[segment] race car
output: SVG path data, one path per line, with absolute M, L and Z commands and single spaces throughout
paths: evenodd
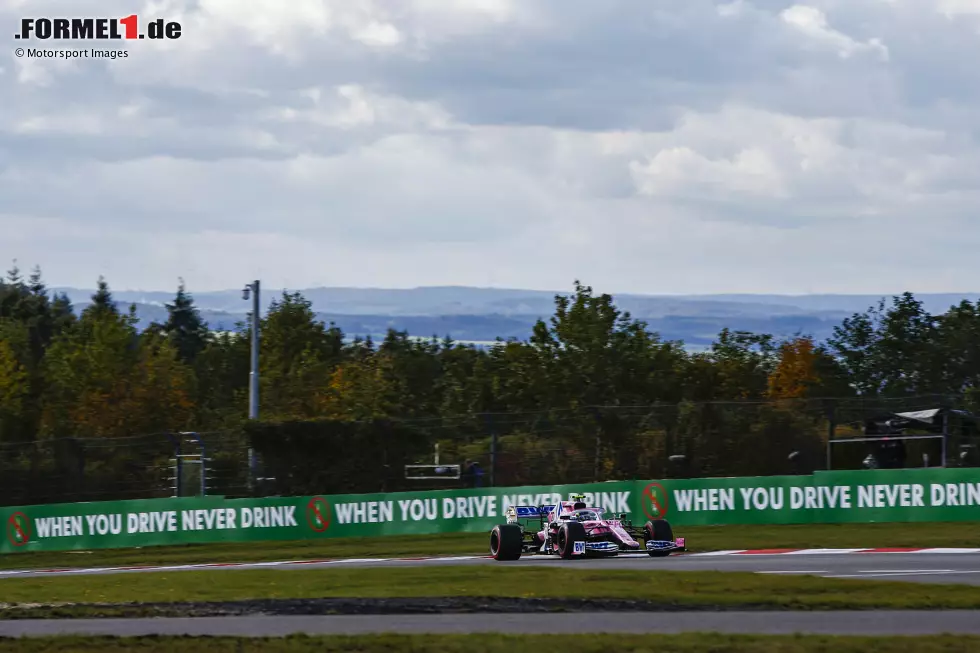
M 554 505 L 530 506 L 509 506 L 505 512 L 507 523 L 495 526 L 490 534 L 490 551 L 493 558 L 499 561 L 519 560 L 523 554 L 557 555 L 564 559 L 579 557 L 613 557 L 625 554 L 646 554 L 652 557 L 664 557 L 675 551 L 687 551 L 685 538 L 674 538 L 672 528 L 666 520 L 660 519 L 649 521 L 641 528 L 634 527 L 627 514 L 622 514 L 615 518 L 606 518 L 603 509 L 587 506 L 584 494 L 570 494 L 568 501 L 561 501 Z

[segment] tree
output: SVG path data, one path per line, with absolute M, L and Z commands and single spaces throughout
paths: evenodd
M 935 342 L 937 334 L 937 321 L 910 292 L 892 298 L 892 304 L 888 308 L 883 300 L 863 314 L 854 314 L 834 330 L 834 336 L 828 340 L 830 349 L 840 361 L 858 392 L 863 395 L 876 396 L 895 396 L 931 392 L 935 376 Z
M 645 322 L 633 319 L 629 312 L 619 312 L 609 294 L 595 295 L 592 288 L 576 281 L 574 296 L 555 296 L 555 311 L 549 325 L 539 319 L 528 344 L 535 350 L 549 380 L 549 391 L 552 395 L 547 401 L 548 405 L 576 408 L 653 400 L 663 393 L 670 393 L 672 384 L 666 381 L 676 375 L 679 352 L 675 344 L 661 342 L 658 335 L 649 331 Z
M 936 318 L 936 333 L 932 344 L 929 368 L 929 383 L 933 392 L 947 394 L 962 394 L 974 388 L 980 388 L 980 301 L 975 304 L 968 301 L 963 301 Z
M 723 329 L 707 351 L 690 352 L 680 343 L 664 341 L 642 321 L 619 309 L 612 298 L 576 281 L 572 294 L 555 296 L 553 315 L 537 321 L 527 340 L 509 339 L 485 348 L 387 328 L 384 336 L 347 339 L 335 324 L 323 324 L 302 294 L 285 292 L 271 303 L 266 317 L 252 316 L 232 330 L 209 330 L 182 279 L 163 323 L 140 329 L 134 306 L 119 308 L 102 276 L 89 306 L 76 318 L 67 296 L 50 294 L 37 267 L 26 279 L 15 264 L 0 281 L 0 441 L 22 441 L 63 436 L 108 437 L 141 435 L 164 430 L 239 430 L 247 418 L 251 319 L 261 320 L 261 420 L 301 421 L 326 417 L 348 423 L 329 427 L 335 435 L 356 431 L 368 421 L 378 444 L 406 432 L 383 425 L 406 420 L 429 439 L 421 450 L 439 441 L 447 457 L 487 454 L 491 433 L 497 438 L 500 478 L 529 479 L 545 469 L 583 479 L 659 474 L 667 469 L 667 455 L 685 453 L 699 473 L 732 475 L 782 472 L 790 450 L 818 458 L 828 419 L 848 423 L 864 410 L 863 396 L 902 397 L 914 393 L 964 394 L 980 405 L 980 303 L 963 302 L 934 317 L 909 292 L 842 321 L 826 346 L 802 334 L 779 343 L 772 335 Z M 129 473 L 120 458 L 103 469 L 108 487 Z M 862 402 L 837 402 L 827 399 L 862 394 Z
M 118 400 L 118 416 L 116 420 L 123 432 L 130 434 L 140 434 L 193 429 L 194 407 L 193 403 L 194 381 L 192 370 L 182 362 L 176 346 L 165 336 L 147 336 L 140 338 L 136 361 L 129 373 L 120 382 L 113 394 Z
M 75 323 L 76 319 L 73 307 L 69 298 L 64 292 L 53 297 L 51 304 L 52 328 L 52 338 L 58 336 L 69 328 Z
M 738 399 L 759 399 L 765 397 L 768 389 L 769 377 L 776 365 L 777 358 L 773 335 L 767 334 L 757 334 L 741 331 L 732 331 L 726 328 L 720 332 L 718 339 L 712 346 L 710 356 L 713 365 L 717 368 L 718 398 L 727 400 Z
M 19 277 L 16 267 L 9 272 L 6 281 L 0 281 L 0 338 L 5 339 L 20 363 L 26 365 L 31 362 L 31 340 L 29 326 L 31 315 L 29 303 L 29 291 L 27 287 Z
M 568 404 L 562 401 L 555 385 L 558 379 L 549 372 L 555 367 L 554 349 L 533 346 L 526 343 L 511 341 L 495 348 L 491 353 L 485 368 L 489 378 L 493 400 L 493 411 L 544 411 L 559 408 Z
M 15 265 L 8 273 L 6 280 L 0 280 L 0 339 L 6 340 L 26 378 L 16 377 L 22 397 L 19 403 L 18 431 L 23 439 L 32 440 L 37 434 L 40 417 L 40 405 L 45 385 L 45 380 L 42 369 L 42 362 L 51 341 L 73 323 L 74 316 L 70 302 L 62 295 L 52 302 L 42 278 L 41 270 L 36 265 L 26 282 Z M 8 420 L 8 433 L 12 430 Z
M 212 429 L 232 427 L 240 424 L 247 416 L 250 363 L 250 343 L 248 335 L 249 325 L 237 324 L 234 332 L 209 333 L 204 349 L 196 358 L 193 364 L 196 382 L 195 400 L 196 422 L 200 429 Z
M 326 392 L 323 397 L 322 404 L 323 416 L 335 419 L 355 421 L 380 419 L 397 416 L 397 410 L 402 401 L 393 371 L 393 358 L 389 355 L 377 354 L 364 360 L 356 360 L 343 363 L 334 370 L 330 377 Z
M 812 337 L 798 337 L 782 343 L 779 348 L 779 360 L 769 377 L 768 396 L 775 399 L 800 399 L 809 396 L 813 388 L 819 385 L 821 380 L 817 371 L 818 352 Z
M 441 375 L 434 393 L 440 400 L 440 405 L 436 409 L 437 413 L 444 416 L 463 415 L 484 412 L 489 396 L 489 389 L 484 380 L 483 365 L 487 357 L 486 352 L 474 346 L 454 343 L 448 336 L 441 343 L 437 356 Z
M 31 354 L 31 369 L 36 369 L 43 357 L 45 351 L 55 333 L 56 325 L 46 287 L 43 281 L 40 268 L 36 266 L 30 276 L 26 287 L 27 291 L 23 299 L 24 306 L 23 315 L 28 328 Z
M 281 297 L 271 303 L 267 317 L 262 321 L 260 353 L 261 390 L 263 411 L 271 417 L 312 417 L 321 413 L 323 397 L 332 371 L 339 362 L 344 335 L 336 328 L 327 329 L 322 321 L 317 320 L 310 303 L 299 293 L 284 292 Z
M 128 390 L 126 386 L 138 357 L 139 343 L 135 316 L 123 314 L 102 304 L 94 304 L 85 310 L 79 320 L 69 329 L 53 341 L 44 359 L 45 392 L 43 399 L 42 434 L 48 437 L 73 434 L 86 434 L 94 436 L 125 435 L 116 407 Z
M 392 386 L 396 389 L 398 401 L 393 407 L 401 416 L 409 418 L 433 417 L 438 415 L 442 400 L 441 394 L 444 370 L 441 357 L 442 349 L 440 344 L 434 337 L 427 340 L 411 338 L 407 332 L 388 329 L 385 337 L 378 347 L 378 356 L 382 358 L 382 365 L 389 370 Z
M 0 442 L 24 439 L 28 434 L 24 433 L 24 424 L 28 409 L 27 403 L 29 396 L 29 379 L 27 371 L 18 360 L 14 350 L 6 340 L 0 339 Z
M 188 363 L 192 363 L 204 348 L 207 342 L 208 328 L 194 304 L 192 296 L 186 290 L 182 278 L 177 293 L 173 303 L 166 305 L 168 313 L 168 320 L 163 326 L 163 331 L 171 341 L 176 350 L 181 361 Z
M 14 262 L 13 267 L 9 270 L 5 279 L 0 280 L 0 317 L 7 318 L 12 318 L 16 317 L 21 299 L 26 292 L 26 287 L 21 278 L 19 270 Z
M 83 310 L 83 315 L 89 315 L 96 316 L 105 313 L 118 316 L 119 312 L 108 284 L 103 276 L 99 276 L 96 292 L 91 296 L 91 304 Z
M 6 282 L 9 286 L 16 288 L 24 288 L 25 286 L 21 272 L 16 259 L 13 262 L 12 267 L 8 270 Z

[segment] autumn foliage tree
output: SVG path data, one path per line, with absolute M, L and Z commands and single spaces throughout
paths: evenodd
M 812 337 L 798 337 L 780 345 L 778 362 L 769 377 L 768 395 L 774 399 L 799 399 L 807 397 L 813 389 L 819 385 L 820 381 L 817 370 L 818 355 Z

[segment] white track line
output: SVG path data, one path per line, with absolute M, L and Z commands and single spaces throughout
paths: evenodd
M 224 569 L 243 569 L 269 567 L 290 567 L 335 565 L 373 563 L 437 562 L 466 560 L 482 558 L 487 556 L 454 556 L 450 557 L 390 558 L 355 558 L 311 560 L 274 561 L 247 563 L 203 563 L 179 565 L 159 565 L 88 568 L 64 568 L 0 570 L 0 578 L 25 574 L 48 575 L 80 575 L 112 572 L 117 573 L 162 572 L 191 570 Z
M 34 575 L 76 575 L 108 573 L 162 572 L 201 569 L 297 568 L 307 566 L 332 566 L 350 564 L 366 564 L 377 565 L 422 562 L 431 564 L 490 558 L 486 555 L 465 556 L 378 558 L 354 558 L 274 561 L 239 563 L 206 563 L 175 565 L 135 565 L 120 567 L 27 569 L 0 570 L 0 578 L 29 574 Z M 897 548 L 887 549 L 865 548 L 836 549 L 822 548 L 787 550 L 728 550 L 681 554 L 681 557 L 743 556 L 747 558 L 791 555 L 795 556 L 887 554 L 892 553 L 941 554 L 980 554 L 980 548 L 938 548 Z M 937 571 L 920 572 L 901 570 L 901 574 L 941 573 Z M 830 572 L 814 571 L 781 573 L 798 573 L 821 574 Z M 863 572 L 855 576 L 843 575 L 833 577 L 863 577 L 869 573 Z M 980 573 L 971 571 L 958 573 Z
M 860 570 L 856 573 L 863 574 L 904 574 L 927 573 L 956 573 L 956 570 L 944 569 L 894 569 L 892 570 Z
M 894 573 L 864 574 L 860 573 L 856 574 L 842 574 L 825 576 L 825 578 L 841 579 L 888 578 L 904 576 L 937 576 L 948 575 L 979 574 L 980 570 L 969 570 L 957 571 L 952 570 L 948 571 L 912 572 Z
M 710 557 L 736 555 L 740 555 L 748 557 L 758 557 L 792 555 L 826 555 L 849 554 L 874 554 L 878 555 L 893 554 L 980 554 L 980 548 L 851 548 L 845 549 L 813 548 L 811 549 L 779 550 L 729 550 L 683 554 L 687 557 Z

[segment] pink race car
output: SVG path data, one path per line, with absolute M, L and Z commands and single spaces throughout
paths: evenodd
M 506 512 L 508 523 L 496 526 L 490 533 L 490 551 L 495 560 L 517 560 L 524 554 L 558 555 L 563 558 L 584 557 L 612 557 L 624 554 L 646 554 L 652 557 L 664 557 L 673 552 L 686 550 L 685 538 L 674 538 L 671 526 L 666 520 L 649 520 L 641 529 L 634 526 L 625 513 L 615 518 L 605 518 L 602 508 L 590 507 L 584 502 L 585 495 L 572 494 L 567 501 L 562 501 L 552 506 L 510 506 Z

